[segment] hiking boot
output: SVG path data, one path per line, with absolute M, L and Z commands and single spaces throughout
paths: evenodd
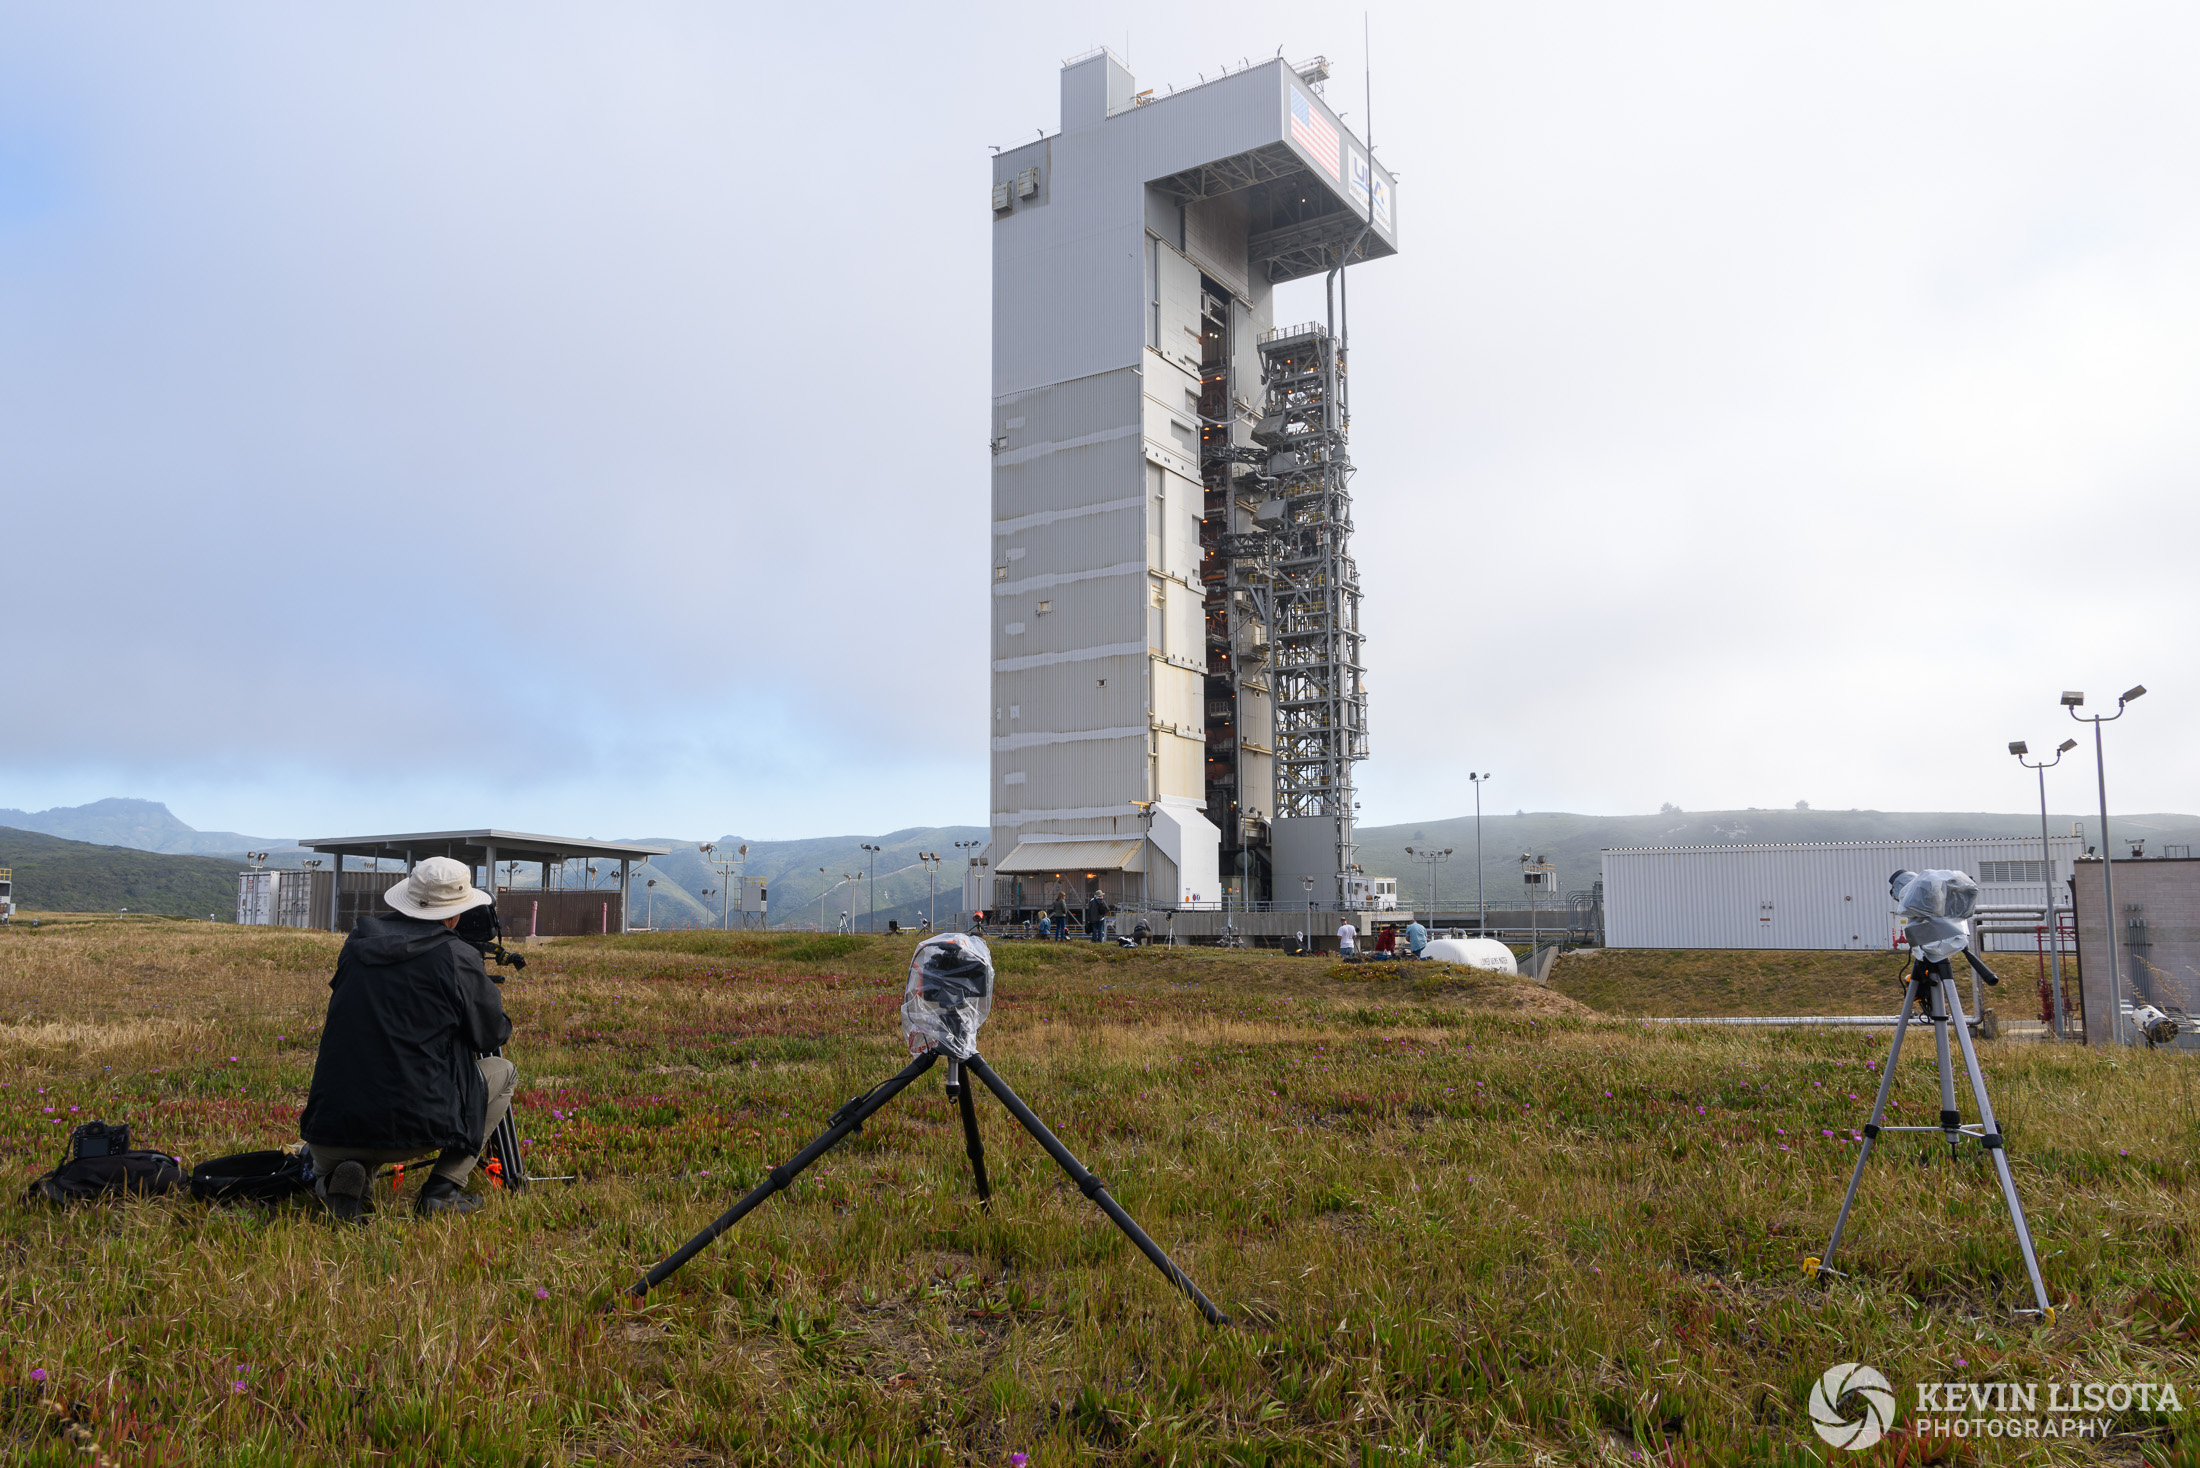
M 364 1223 L 370 1182 L 366 1169 L 358 1161 L 344 1161 L 335 1168 L 325 1185 L 324 1202 L 329 1213 L 339 1221 L 352 1224 Z
M 464 1185 L 439 1174 L 433 1174 L 421 1189 L 416 1199 L 415 1212 L 422 1217 L 471 1213 L 484 1206 L 485 1198 L 465 1194 Z

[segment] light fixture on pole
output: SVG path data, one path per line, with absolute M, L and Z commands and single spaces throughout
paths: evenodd
M 1306 937 L 1308 952 L 1313 952 L 1315 943 L 1314 902 L 1313 894 L 1315 882 L 1311 874 L 1301 878 L 1305 889 L 1307 906 L 1307 930 Z
M 823 912 L 826 898 L 834 888 L 827 884 L 825 880 L 828 874 L 827 868 L 822 866 L 818 868 L 821 885 L 819 899 L 819 907 L 817 929 L 819 933 L 823 933 Z
M 1476 865 L 1477 877 L 1477 935 L 1481 936 L 1486 928 L 1487 912 L 1483 884 L 1482 816 L 1482 786 L 1491 776 L 1489 772 L 1470 773 L 1468 777 L 1474 788 L 1475 796 Z
M 958 858 L 966 862 L 965 872 L 969 864 L 974 863 L 974 859 L 963 854 L 974 850 L 984 843 L 979 838 L 969 840 L 957 840 L 953 844 L 958 853 Z M 962 911 L 962 924 L 967 926 L 969 919 L 969 912 L 966 906 Z M 967 877 L 964 890 L 967 891 Z
M 747 847 L 742 845 L 735 856 L 722 860 L 712 859 L 710 864 L 719 874 L 720 882 L 716 892 L 721 898 L 721 930 L 729 927 L 730 901 L 730 892 L 737 889 L 740 866 L 739 856 L 747 852 Z M 713 842 L 700 847 L 707 854 L 717 848 Z
M 2103 881 L 2103 919 L 2106 941 L 2112 1038 L 2119 1044 L 2126 1043 L 2122 1001 L 2122 984 L 2116 942 L 2116 925 L 2119 914 L 2113 897 L 2112 852 L 2108 819 L 2101 725 L 2120 718 L 2128 704 L 2146 693 L 2145 685 L 2136 685 L 2119 696 L 2117 712 L 2111 715 L 2083 716 L 2076 711 L 2085 704 L 2083 692 L 2065 691 L 2059 700 L 2074 720 L 2093 724 L 2096 740 L 2096 762 L 2101 821 L 2101 854 Z
M 937 931 L 936 916 L 937 875 L 943 858 L 936 852 L 919 852 L 918 857 L 928 873 L 929 896 L 928 903 L 927 931 Z
M 882 850 L 881 846 L 862 842 L 861 847 L 869 856 L 870 901 L 867 922 L 867 931 L 875 933 L 876 901 L 875 868 L 877 856 Z
M 2027 760 L 2028 746 L 2025 741 L 2012 741 L 2007 748 L 2022 766 L 2038 772 L 2042 833 L 2042 873 L 2045 902 L 2043 913 L 2051 969 L 2052 1015 L 2057 1039 L 2068 1039 L 2063 987 L 2059 965 L 2059 944 L 2055 913 L 2055 874 L 2050 842 L 2043 771 L 2058 764 L 2062 756 L 2077 746 L 2076 739 L 2067 739 L 2056 749 L 2053 759 L 2037 762 Z
M 1141 846 L 1141 909 L 1150 911 L 1151 828 L 1157 801 L 1132 800 L 1131 804 L 1138 810 L 1143 822 Z
M 1452 847 L 1435 850 L 1407 846 L 1405 850 L 1411 859 L 1426 864 L 1429 871 L 1429 925 L 1433 927 L 1433 920 L 1436 913 L 1436 865 L 1449 859 L 1453 852 Z
M 1548 863 L 1544 856 L 1523 853 L 1520 858 L 1531 919 L 1531 962 L 1539 939 L 1538 913 L 1536 899 L 1539 891 L 1550 885 L 1549 879 L 1555 874 L 1555 868 Z
M 653 890 L 657 882 L 657 878 L 651 877 L 646 880 L 645 901 L 645 923 L 650 931 L 654 931 L 653 914 Z
M 863 878 L 863 872 L 855 872 L 851 873 L 844 873 L 841 885 L 848 885 Z M 844 911 L 842 917 L 844 921 L 847 915 Z

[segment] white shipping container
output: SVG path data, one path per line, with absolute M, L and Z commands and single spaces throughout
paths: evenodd
M 244 925 L 275 925 L 279 872 L 261 869 L 238 873 L 237 923 Z
M 1986 837 L 1758 845 L 1609 849 L 1603 853 L 1606 943 L 1615 948 L 1892 951 L 1899 929 L 1887 880 L 1897 868 L 1962 870 L 1980 882 L 1980 906 L 2039 906 L 2043 899 L 2038 837 Z M 2082 845 L 2074 836 L 2050 841 L 2056 908 L 2069 908 L 2068 878 Z M 1997 935 L 1984 946 L 1994 951 L 2033 950 L 2034 939 L 2017 935 Z

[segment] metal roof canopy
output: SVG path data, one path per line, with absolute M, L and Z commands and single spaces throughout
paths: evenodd
M 670 848 L 595 841 L 489 829 L 468 830 L 301 839 L 298 845 L 325 855 L 376 858 L 396 857 L 415 861 L 433 856 L 447 856 L 477 867 L 505 861 L 558 863 L 579 856 L 641 861 L 670 852 Z
M 1013 875 L 1065 874 L 1072 871 L 1119 870 L 1133 872 L 1143 870 L 1143 838 L 1049 842 L 1028 840 L 1019 842 L 1006 859 L 994 865 L 994 871 Z

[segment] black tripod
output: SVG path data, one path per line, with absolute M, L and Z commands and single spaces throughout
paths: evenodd
M 496 1175 L 506 1190 L 514 1192 L 526 1189 L 531 1181 L 521 1155 L 514 1116 L 517 1098 L 486 1141 L 484 1157 L 496 1162 Z M 491 1053 L 501 1057 L 501 1049 Z
M 765 1180 L 631 1286 L 630 1294 L 638 1299 L 666 1279 L 766 1199 L 789 1186 L 797 1176 L 842 1140 L 859 1130 L 863 1122 L 939 1060 L 948 1059 L 948 1095 L 957 1099 L 981 1205 L 989 1207 L 990 1193 L 969 1075 L 983 1083 L 1077 1185 L 1126 1235 L 1171 1283 L 1184 1292 L 1212 1325 L 1230 1323 L 1037 1116 L 977 1054 L 958 1061 L 935 1049 L 919 1055 L 893 1077 L 842 1106 L 827 1118 L 827 1130 L 791 1160 L 771 1169 Z
M 2037 1304 L 2037 1312 L 2051 1322 L 2055 1313 L 2047 1297 L 2024 1214 L 1960 1002 L 1950 959 L 1927 960 L 1912 961 L 1902 1009 L 1857 1161 L 1824 1258 L 1807 1258 L 1804 1270 L 1820 1278 L 1838 1273 L 1831 1267 L 1876 1139 L 1884 1132 L 1941 1132 L 1953 1153 L 1961 1137 L 1975 1137 L 1992 1156 Z M 1935 1030 L 1941 1105 L 1938 1126 L 1882 1126 L 1906 1030 L 1914 1011 L 1920 1008 Z M 1962 1124 L 1957 1105 L 1949 1039 L 1951 1027 L 1960 1046 L 1980 1116 L 1978 1124 Z M 1964 955 L 1971 968 L 1989 984 L 1998 984 L 1998 977 L 1974 954 L 1965 949 Z

